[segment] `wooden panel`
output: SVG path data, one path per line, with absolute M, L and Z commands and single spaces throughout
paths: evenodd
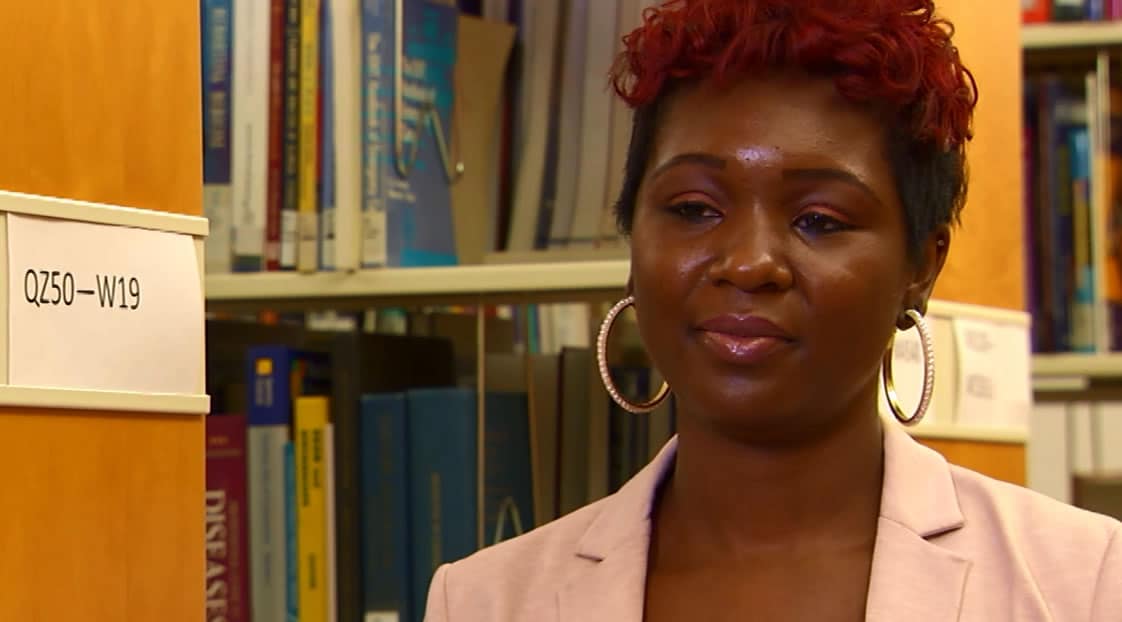
M 1023 486 L 1026 484 L 1026 465 L 1025 448 L 1023 444 L 931 439 L 917 439 L 920 443 L 938 451 L 950 462 L 978 472 L 991 477 Z
M 936 0 L 937 9 L 956 25 L 955 41 L 965 62 L 977 80 L 980 97 L 974 120 L 975 138 L 969 149 L 971 172 L 969 193 L 961 228 L 956 230 L 947 264 L 935 290 L 935 298 L 1014 309 L 1025 309 L 1022 196 L 1021 107 L 1022 59 L 1020 49 L 1020 7 L 1017 0 Z
M 0 620 L 88 620 L 93 622 L 196 621 L 203 619 L 204 569 L 203 497 L 204 485 L 204 420 L 200 417 L 0 410 L 0 437 L 6 440 L 0 463 L 6 482 L 0 490 L 0 583 L 6 587 L 0 602 Z M 2 189 L 192 214 L 201 214 L 201 149 L 199 5 L 198 0 L 40 0 L 6 3 L 0 27 L 0 103 L 0 185 Z
M 201 112 L 199 2 L 183 0 L 40 0 L 6 3 L 0 25 L 0 115 L 4 129 L 0 134 L 0 189 L 59 196 L 190 214 L 201 212 Z
M 6 440 L 0 463 L 6 484 L 0 488 L 0 552 L 0 584 L 7 586 L 4 598 L 0 598 L 0 620 L 191 621 L 203 620 L 202 544 L 203 540 L 202 493 L 204 486 L 204 438 L 199 416 L 91 414 L 0 410 L 0 437 Z

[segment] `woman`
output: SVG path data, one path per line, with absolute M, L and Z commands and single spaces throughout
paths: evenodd
M 678 434 L 652 463 L 615 494 L 518 538 L 437 570 L 429 592 L 426 620 L 621 620 L 1122 620 L 1122 525 L 951 465 L 878 416 L 878 376 L 895 330 L 923 326 L 922 314 L 945 259 L 966 189 L 965 148 L 977 93 L 930 0 L 686 0 L 646 12 L 644 24 L 630 35 L 614 76 L 617 90 L 637 111 L 624 185 L 617 207 L 620 228 L 631 238 L 631 275 L 628 285 L 643 342 L 677 402 Z M 913 423 L 927 406 L 898 416 Z

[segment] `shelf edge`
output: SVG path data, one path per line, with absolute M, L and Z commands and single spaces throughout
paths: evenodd
M 179 214 L 70 199 L 0 190 L 0 212 L 89 223 L 129 227 L 189 235 L 197 237 L 206 237 L 209 232 L 209 222 L 206 218 Z
M 74 410 L 118 411 L 137 413 L 150 413 L 180 415 L 206 415 L 210 408 L 210 396 L 205 395 L 146 393 L 5 385 L 0 385 L 0 407 L 14 407 Z

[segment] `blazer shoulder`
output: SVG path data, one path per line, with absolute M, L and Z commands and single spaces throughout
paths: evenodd
M 937 541 L 975 560 L 973 573 L 1012 585 L 1045 605 L 1054 615 L 1093 620 L 1122 620 L 1122 522 L 1057 500 L 1022 486 L 994 479 L 952 464 L 951 471 L 963 519 L 961 528 L 936 537 Z
M 1042 530 L 1065 532 L 1082 539 L 1086 545 L 1096 544 L 1102 551 L 1122 526 L 1117 519 L 1065 503 L 1023 486 L 999 480 L 956 465 L 950 466 L 962 512 L 968 522 L 982 523 L 1014 529 L 1024 528 L 1038 533 Z

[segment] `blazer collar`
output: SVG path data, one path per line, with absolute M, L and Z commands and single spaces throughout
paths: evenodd
M 949 466 L 941 455 L 919 444 L 893 421 L 884 421 L 884 483 L 866 613 L 867 620 L 899 620 L 915 614 L 921 619 L 956 620 L 970 561 L 938 546 L 931 538 L 962 527 L 964 522 Z M 638 620 L 642 617 L 650 532 L 650 515 L 657 488 L 675 462 L 677 436 L 667 442 L 656 458 L 604 502 L 604 506 L 578 542 L 576 555 L 588 562 L 559 593 L 560 620 Z
M 967 576 L 971 565 L 969 560 L 938 545 L 937 536 L 961 528 L 965 522 L 959 503 L 950 467 L 940 454 L 918 443 L 894 421 L 884 421 L 884 478 L 881 507 L 866 605 L 866 621 L 925 620 L 958 620 Z
M 677 442 L 675 435 L 660 451 L 655 458 L 615 493 L 603 501 L 603 508 L 578 542 L 577 555 L 583 562 L 571 581 L 562 587 L 558 594 L 559 620 L 577 622 L 639 621 L 643 616 L 650 533 L 650 516 L 656 491 L 667 471 L 674 464 Z

